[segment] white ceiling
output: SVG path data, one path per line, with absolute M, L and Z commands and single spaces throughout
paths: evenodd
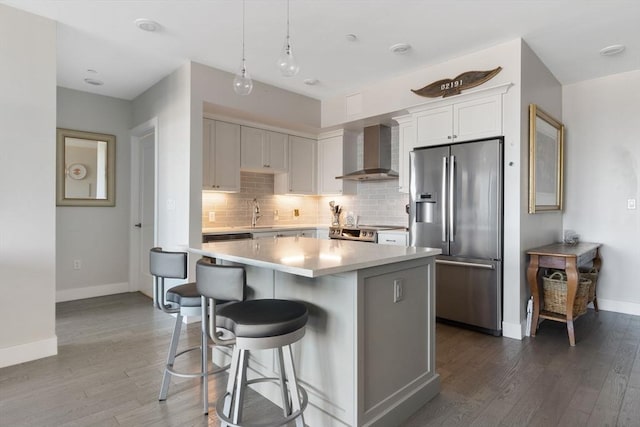
M 335 96 L 380 80 L 521 37 L 526 41 L 563 85 L 640 68 L 640 0 L 290 0 L 292 46 L 301 68 L 298 76 L 286 78 L 279 75 L 275 63 L 284 42 L 286 23 L 286 0 L 246 0 L 246 48 L 247 68 L 253 79 L 319 99 Z M 194 61 L 235 73 L 240 66 L 242 7 L 241 0 L 0 0 L 4 4 L 58 21 L 58 85 L 70 88 L 131 100 L 156 82 L 188 61 Z M 161 24 L 163 29 L 154 33 L 140 31 L 133 23 L 138 18 L 149 18 Z M 611 58 L 599 55 L 599 49 L 614 44 L 625 44 L 627 49 L 620 55 Z M 412 50 L 403 56 L 391 53 L 388 47 L 399 42 L 411 43 Z M 90 86 L 83 81 L 88 77 L 105 81 L 103 86 Z M 304 85 L 305 78 L 316 78 L 320 82 L 315 86 Z M 356 42 L 347 41 L 345 34 L 357 34 Z M 433 76 L 433 80 L 454 76 Z

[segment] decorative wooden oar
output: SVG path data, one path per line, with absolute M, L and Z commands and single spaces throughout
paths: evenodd
M 462 90 L 469 89 L 480 85 L 491 79 L 503 69 L 500 66 L 492 70 L 484 71 L 471 71 L 465 72 L 457 76 L 453 79 L 444 79 L 436 81 L 420 89 L 411 89 L 411 91 L 420 96 L 435 98 L 440 96 L 445 97 L 460 94 Z

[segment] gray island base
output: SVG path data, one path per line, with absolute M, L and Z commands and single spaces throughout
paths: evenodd
M 293 347 L 298 378 L 309 394 L 309 404 L 305 412 L 305 423 L 312 427 L 343 426 L 394 426 L 405 420 L 440 391 L 439 375 L 435 371 L 435 256 L 440 253 L 440 249 L 403 247 L 336 240 L 291 237 L 209 243 L 189 251 L 214 258 L 221 264 L 243 265 L 247 269 L 248 298 L 277 298 L 303 301 L 308 307 L 310 315 L 305 337 Z M 252 354 L 248 374 L 250 378 L 278 376 L 273 351 L 262 351 Z M 269 383 L 258 383 L 251 387 L 281 407 L 280 389 Z M 226 348 L 214 351 L 215 362 L 221 365 L 230 353 Z

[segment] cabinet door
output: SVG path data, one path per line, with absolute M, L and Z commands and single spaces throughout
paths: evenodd
M 240 192 L 240 127 L 239 125 L 207 119 L 203 120 L 203 189 Z
M 265 140 L 266 144 L 264 148 L 264 162 L 266 166 L 274 172 L 286 172 L 288 164 L 288 135 L 271 131 L 265 131 Z
M 397 119 L 399 126 L 399 155 L 398 162 L 399 184 L 399 191 L 405 193 L 409 193 L 409 179 L 410 171 L 409 154 L 415 146 L 415 140 L 414 121 L 409 118 Z
M 335 178 L 339 176 L 343 175 L 343 139 L 341 135 L 329 138 L 323 139 L 318 142 L 318 194 L 342 194 L 344 181 Z
M 224 191 L 240 191 L 240 125 L 219 121 L 215 121 L 215 127 L 214 138 L 215 142 L 214 159 L 214 177 L 216 189 Z
M 454 128 L 455 142 L 489 137 L 493 137 L 502 135 L 502 95 L 496 95 L 460 103 L 453 105 Z
M 213 166 L 215 163 L 214 156 L 213 137 L 215 130 L 215 121 L 210 119 L 204 119 L 203 122 L 203 176 L 203 188 L 208 190 L 215 189 Z
M 315 194 L 316 182 L 316 140 L 289 135 L 289 172 L 285 174 L 276 174 L 274 181 L 274 189 L 277 194 Z
M 263 157 L 263 147 L 265 143 L 266 131 L 246 126 L 241 126 L 241 169 L 256 172 L 263 172 L 266 164 Z
M 416 139 L 415 146 L 420 147 L 442 144 L 452 142 L 453 136 L 453 106 L 452 105 L 421 111 L 414 114 L 414 122 Z

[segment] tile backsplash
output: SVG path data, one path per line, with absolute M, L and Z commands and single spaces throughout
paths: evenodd
M 241 193 L 231 193 L 202 192 L 203 205 L 202 224 L 203 228 L 239 226 L 250 226 L 254 197 L 258 200 L 262 217 L 258 220 L 259 225 L 329 224 L 331 220 L 329 201 L 333 200 L 344 208 L 340 219 L 344 222 L 348 211 L 359 217 L 359 223 L 366 225 L 395 225 L 406 226 L 408 221 L 404 206 L 408 203 L 408 195 L 398 192 L 398 184 L 396 180 L 358 183 L 358 194 L 350 196 L 286 196 L 273 194 L 274 175 L 241 172 Z M 299 217 L 294 217 L 294 209 L 298 209 Z M 210 220 L 211 212 L 214 220 Z
M 246 172 L 241 172 L 241 193 L 227 193 L 203 192 L 203 207 L 202 224 L 203 228 L 238 226 L 251 226 L 253 199 L 257 199 L 259 204 L 261 217 L 258 221 L 258 225 L 280 225 L 313 224 L 318 223 L 318 197 L 308 196 L 294 196 L 274 195 L 274 175 Z M 215 221 L 210 221 L 210 212 L 215 216 Z M 298 209 L 299 217 L 294 216 L 294 209 Z

